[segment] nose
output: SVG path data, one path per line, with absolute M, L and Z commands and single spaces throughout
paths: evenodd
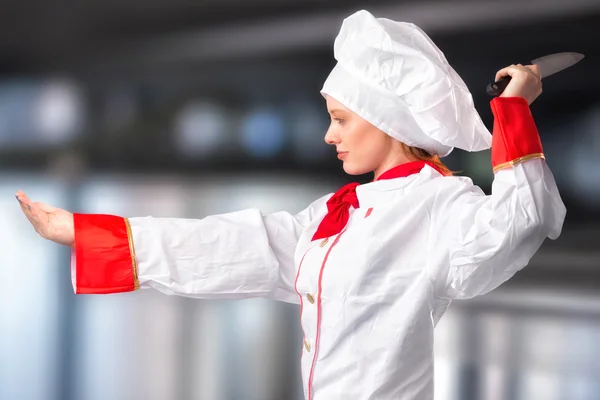
M 331 125 L 324 136 L 324 140 L 327 144 L 331 145 L 335 145 L 340 143 L 339 134 L 336 133 L 334 128 Z

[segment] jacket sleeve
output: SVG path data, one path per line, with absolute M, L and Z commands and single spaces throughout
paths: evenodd
M 149 217 L 127 218 L 110 215 L 88 214 L 75 214 L 75 243 L 72 259 L 72 279 L 75 292 L 79 294 L 96 294 L 126 292 L 142 288 L 154 288 L 164 293 L 207 299 L 237 299 L 253 297 L 265 297 L 288 302 L 298 302 L 298 296 L 293 288 L 296 275 L 295 252 L 300 235 L 311 220 L 325 215 L 327 195 L 316 201 L 303 211 L 295 215 L 284 212 L 263 215 L 259 210 L 251 209 L 198 219 L 158 218 Z
M 469 180 L 462 181 L 463 187 L 444 199 L 437 209 L 443 210 L 446 222 L 441 232 L 445 237 L 449 253 L 447 274 L 443 282 L 443 297 L 451 299 L 466 299 L 487 293 L 504 283 L 520 270 L 525 267 L 546 238 L 555 239 L 560 235 L 566 212 L 552 174 L 545 161 L 539 136 L 528 105 L 524 98 L 495 98 L 491 103 L 495 119 L 494 123 L 492 147 L 492 163 L 495 175 L 491 195 L 487 196 Z

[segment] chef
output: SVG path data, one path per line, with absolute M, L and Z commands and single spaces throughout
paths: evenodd
M 296 215 L 285 212 L 263 215 L 259 210 L 249 209 L 197 220 L 70 213 L 41 203 L 32 203 L 21 191 L 16 195 L 25 214 L 43 237 L 72 247 L 72 278 L 76 294 L 105 294 L 153 288 L 165 293 L 204 299 L 234 299 L 261 297 L 299 304 L 303 334 L 301 367 L 306 400 L 429 400 L 434 398 L 434 328 L 453 299 L 467 299 L 490 292 L 525 267 L 547 236 L 552 239 L 559 237 L 566 211 L 544 157 L 542 145 L 528 105 L 542 92 L 537 66 L 512 65 L 497 72 L 496 79 L 510 75 L 512 79 L 502 96 L 490 101 L 494 118 L 493 137 L 486 129 L 474 107 L 470 91 L 429 37 L 413 24 L 377 18 L 361 10 L 345 19 L 333 46 L 337 63 L 321 89 L 332 121 L 324 140 L 336 148 L 347 174 L 375 173 L 373 181 L 364 185 L 350 184 L 318 199 Z M 491 195 L 485 195 L 469 178 L 453 176 L 440 160 L 456 147 L 474 152 L 491 147 L 494 175 Z

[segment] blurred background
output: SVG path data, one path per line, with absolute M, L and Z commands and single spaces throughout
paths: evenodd
M 600 0 L 474 0 L 378 1 L 336 0 L 115 0 L 93 1 L 22 0 L 4 3 L 0 15 L 0 373 L 0 400 L 126 400 L 131 399 L 302 400 L 299 362 L 301 339 L 298 307 L 263 300 L 201 301 L 163 295 L 152 291 L 103 296 L 72 295 L 68 250 L 40 239 L 29 226 L 12 195 L 23 189 L 31 198 L 74 211 L 139 216 L 202 218 L 207 215 L 258 206 L 265 213 L 283 210 L 295 212 L 351 180 L 322 138 L 330 122 L 319 89 L 334 64 L 333 42 L 343 18 L 364 7 L 379 17 L 414 22 L 427 31 L 468 85 L 487 127 L 493 123 L 485 87 L 500 68 L 554 52 L 577 51 L 587 55 L 579 64 L 544 81 L 544 94 L 531 106 L 550 164 L 569 212 L 561 238 L 546 242 L 527 268 L 493 293 L 465 302 L 455 302 L 436 329 L 436 400 L 600 399 L 600 59 Z M 489 192 L 492 177 L 489 152 L 467 153 L 456 150 L 444 161 Z

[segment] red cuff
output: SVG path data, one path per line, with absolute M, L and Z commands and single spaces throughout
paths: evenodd
M 492 163 L 494 172 L 534 158 L 544 158 L 541 141 L 527 101 L 523 98 L 519 97 L 496 97 L 491 102 L 491 106 L 494 117 L 494 122 L 492 144 Z
M 75 238 L 75 293 L 80 294 L 101 294 L 126 292 L 138 289 L 137 268 L 130 227 L 127 219 L 117 216 L 97 214 L 74 214 Z

